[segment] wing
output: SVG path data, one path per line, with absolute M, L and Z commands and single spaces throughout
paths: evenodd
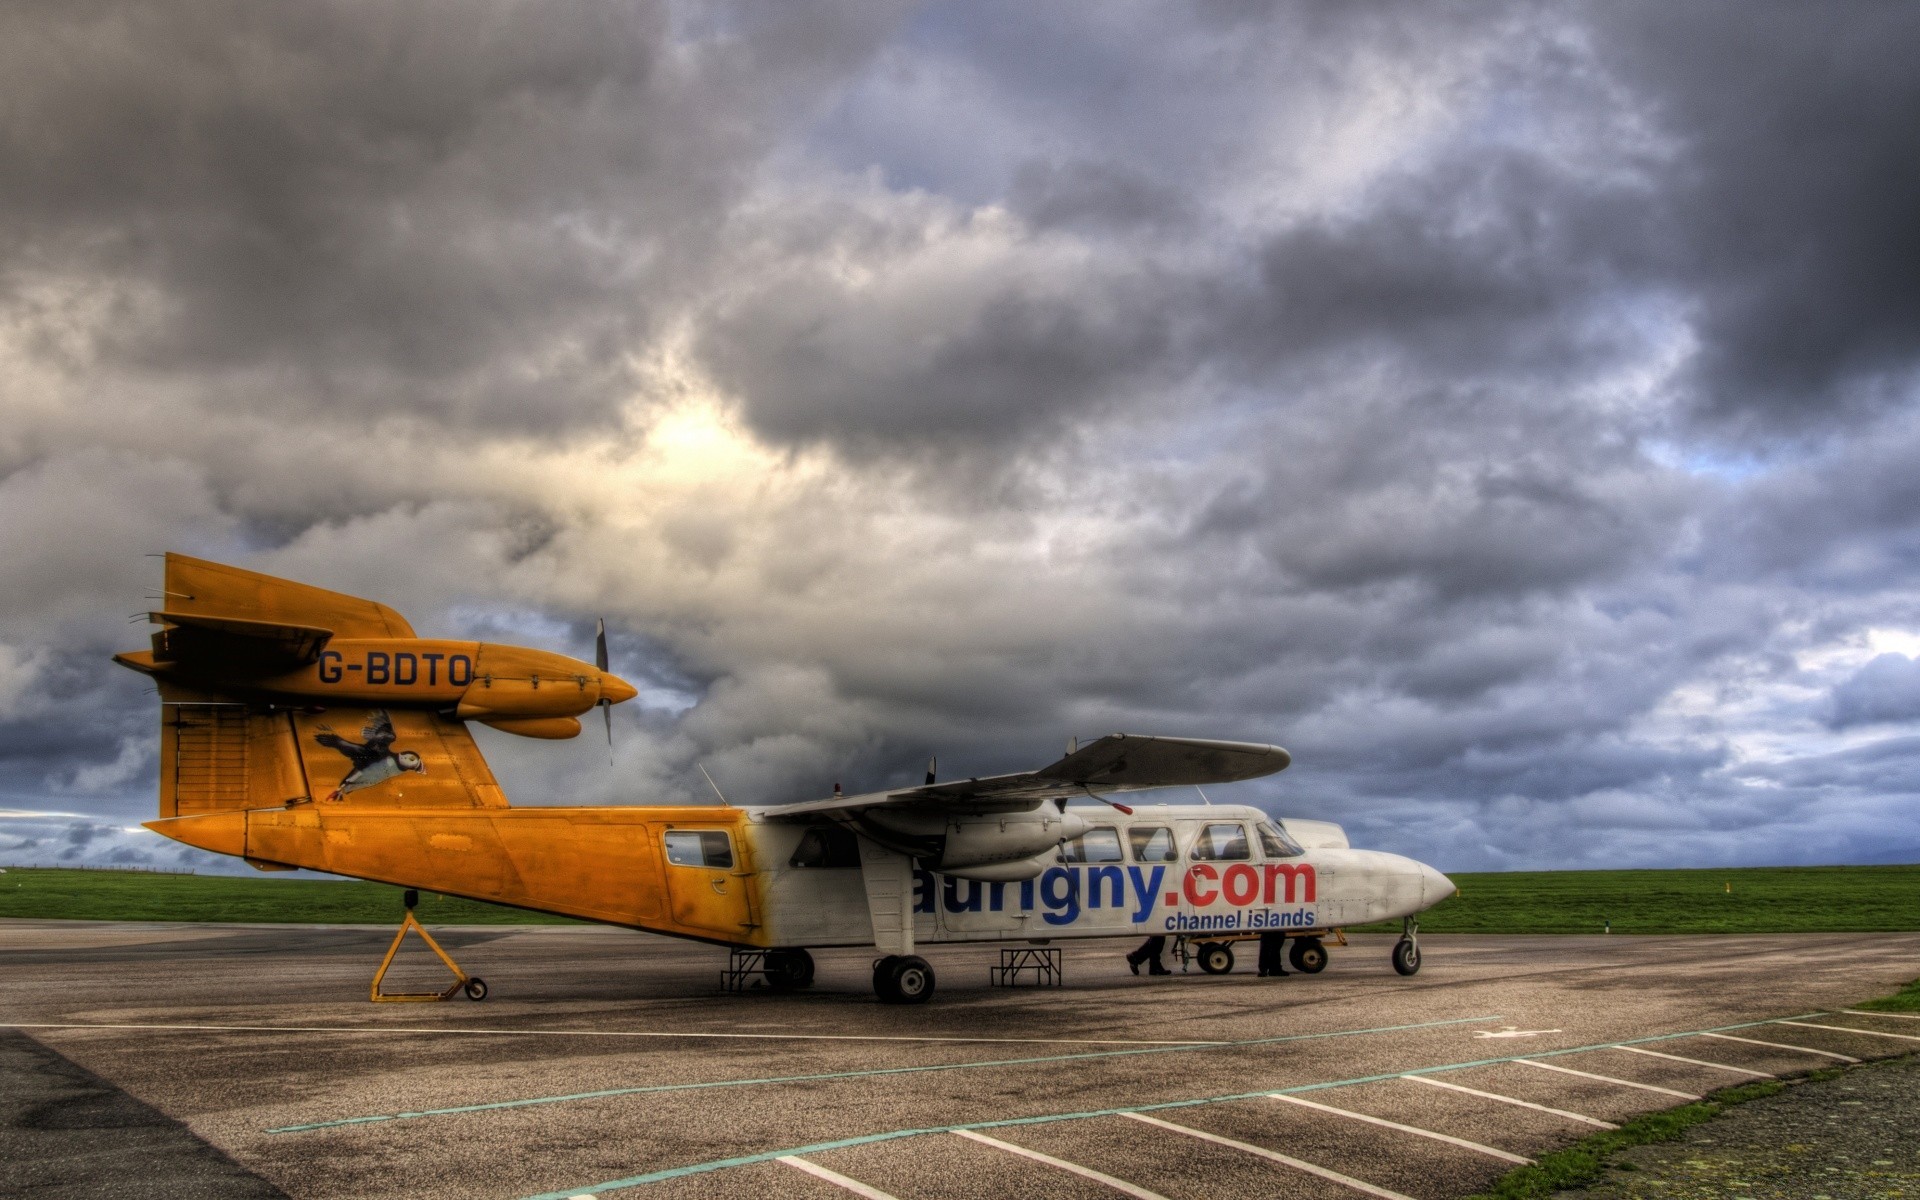
M 894 792 L 874 793 L 780 806 L 764 810 L 768 816 L 792 816 L 869 808 L 881 805 L 922 805 L 957 810 L 1026 809 L 1040 800 L 1171 787 L 1235 782 L 1276 773 L 1290 765 L 1290 753 L 1276 745 L 1212 740 L 1116 734 L 1103 737 L 1036 771 L 927 785 Z
M 372 710 L 362 732 L 366 744 L 364 752 L 370 761 L 387 756 L 396 736 L 390 714 L 385 710 Z

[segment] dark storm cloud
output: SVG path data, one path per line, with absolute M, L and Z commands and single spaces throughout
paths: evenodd
M 0 36 L 0 161 L 7 165 L 0 224 L 10 248 L 3 282 L 16 296 L 84 280 L 117 314 L 96 332 L 92 366 L 228 380 L 250 409 L 437 412 L 464 425 L 506 424 L 541 429 L 602 415 L 635 385 L 626 358 L 653 321 L 656 298 L 696 252 L 789 109 L 804 112 L 813 92 L 860 57 L 887 23 L 846 5 L 801 18 L 780 6 L 735 9 L 725 37 L 698 44 L 677 40 L 667 10 L 655 5 L 545 4 L 306 5 L 278 8 L 212 1 L 151 8 L 110 4 L 11 8 Z
M 1906 722 L 1920 720 L 1920 663 L 1904 655 L 1888 653 L 1877 656 L 1833 690 L 1830 723 L 1836 728 L 1883 722 Z
M 1113 729 L 1287 742 L 1296 767 L 1227 797 L 1351 823 L 1357 839 L 1455 866 L 1757 861 L 1890 853 L 1885 798 L 1910 792 L 1911 670 L 1861 648 L 1920 632 L 1916 294 L 1914 16 L 1894 7 L 925 5 L 912 9 L 525 4 L 264 8 L 214 3 L 14 7 L 0 22 L 0 505 L 0 794 L 20 810 L 152 811 L 152 696 L 104 655 L 140 643 L 141 552 L 178 547 L 396 603 L 427 633 L 487 635 L 578 652 L 601 614 L 648 694 L 617 711 L 615 758 L 480 733 L 515 799 L 705 800 L 704 762 L 735 800 L 776 801 L 910 780 L 936 751 L 947 774 L 1023 769 Z M 102 821 L 85 854 L 178 854 Z M 20 842 L 65 846 L 57 821 Z
M 1706 4 L 1601 5 L 1592 11 L 1599 55 L 1646 103 L 1675 147 L 1673 168 L 1662 178 L 1662 206 L 1675 224 L 1675 282 L 1696 300 L 1702 352 L 1696 365 L 1703 413 L 1742 428 L 1752 421 L 1819 428 L 1848 406 L 1878 407 L 1910 401 L 1915 355 L 1920 352 L 1920 164 L 1914 154 L 1914 129 L 1920 122 L 1920 76 L 1910 68 L 1920 37 L 1920 10 L 1896 2 L 1819 6 Z

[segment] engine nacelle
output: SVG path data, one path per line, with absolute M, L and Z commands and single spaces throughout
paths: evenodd
M 925 860 L 930 869 L 947 874 L 990 881 L 1031 878 L 1045 868 L 1060 842 L 1082 835 L 1089 826 L 1080 815 L 1043 805 L 1029 811 L 972 816 L 950 817 L 922 810 L 877 808 L 866 812 L 865 819 L 882 841 Z M 1018 869 L 1019 873 L 999 874 L 999 868 Z M 993 876 L 978 873 L 991 867 Z

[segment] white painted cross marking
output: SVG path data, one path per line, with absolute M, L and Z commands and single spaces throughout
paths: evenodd
M 1096 1170 L 970 1130 L 959 1129 L 951 1131 L 959 1136 L 1087 1178 L 1140 1200 L 1168 1200 L 1159 1194 Z
M 1831 1058 L 1851 1063 L 1858 1063 L 1860 1059 L 1835 1052 L 1792 1044 L 1780 1043 L 1711 1032 L 1703 1032 L 1699 1036 L 1735 1041 L 1782 1050 L 1795 1051 Z
M 779 1157 L 775 1161 L 814 1176 L 868 1200 L 897 1200 L 892 1195 L 799 1157 L 790 1155 Z
M 1410 1197 L 1268 1149 L 1137 1113 L 1129 1112 L 1118 1114 L 1124 1117 L 1262 1157 L 1385 1200 L 1413 1200 Z
M 1621 1045 L 1612 1049 L 1661 1058 L 1673 1061 L 1747 1075 L 1758 1078 L 1776 1078 L 1772 1074 L 1735 1066 L 1691 1058 L 1650 1050 L 1635 1046 Z
M 1631 1087 L 1691 1100 L 1702 1099 L 1700 1095 L 1658 1086 L 1592 1073 L 1530 1059 L 1512 1060 L 1516 1063 L 1617 1085 Z
M 1560 1029 L 1538 1030 L 1522 1030 L 1514 1026 L 1508 1026 L 1498 1031 L 1474 1030 L 1474 1037 L 1486 1039 L 1503 1038 L 1523 1038 L 1539 1036 L 1544 1034 L 1564 1032 Z
M 1270 1099 L 1288 1102 L 1319 1111 L 1424 1137 L 1522 1165 L 1530 1165 L 1534 1160 L 1493 1147 L 1435 1131 L 1407 1125 L 1366 1114 L 1309 1101 L 1296 1096 L 1276 1093 L 1269 1095 Z
M 1825 1030 L 1852 1033 L 1877 1037 L 1920 1042 L 1920 1036 L 1892 1033 L 1848 1027 L 1842 1027 L 1791 1020 L 1783 1020 L 1774 1023 Z
M 1402 1075 L 1401 1079 L 1425 1084 L 1533 1110 L 1606 1129 L 1618 1129 L 1618 1125 L 1586 1115 L 1551 1107 L 1505 1095 L 1485 1091 L 1420 1075 Z

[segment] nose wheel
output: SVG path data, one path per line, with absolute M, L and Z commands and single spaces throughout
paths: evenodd
M 1395 971 L 1402 976 L 1412 976 L 1419 971 L 1421 963 L 1421 953 L 1417 939 L 1417 921 L 1410 917 L 1403 923 L 1403 934 L 1393 949 L 1391 959 Z

